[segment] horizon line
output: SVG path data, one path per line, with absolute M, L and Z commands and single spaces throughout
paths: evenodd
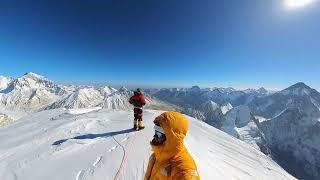
M 289 82 L 285 85 L 275 87 L 271 87 L 267 85 L 261 85 L 256 86 L 252 85 L 241 85 L 241 83 L 235 83 L 237 84 L 228 82 L 210 83 L 189 83 L 177 82 L 165 83 L 161 82 L 157 83 L 150 83 L 146 82 L 142 83 L 138 83 L 130 81 L 123 81 L 116 82 L 113 80 L 60 80 L 52 79 L 44 75 L 37 73 L 32 72 L 34 71 L 29 71 L 17 77 L 4 75 L 0 74 L 0 76 L 9 77 L 16 79 L 28 73 L 33 73 L 44 77 L 58 84 L 65 85 L 88 86 L 109 86 L 119 88 L 124 86 L 131 89 L 134 88 L 154 89 L 165 88 L 190 88 L 193 86 L 197 86 L 201 89 L 212 88 L 231 88 L 242 91 L 250 89 L 258 89 L 263 88 L 269 91 L 280 91 L 289 87 L 297 83 L 302 82 L 305 84 L 309 84 L 302 81 L 296 81 L 295 83 Z M 307 85 L 310 87 L 320 92 L 320 87 L 314 87 Z M 245 84 L 247 83 L 242 83 Z

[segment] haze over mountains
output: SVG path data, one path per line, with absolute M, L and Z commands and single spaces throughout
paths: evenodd
M 145 89 L 148 108 L 166 110 L 177 110 L 191 116 L 227 133 L 232 136 L 248 143 L 253 147 L 271 157 L 289 172 L 298 178 L 307 179 L 320 179 L 320 163 L 320 93 L 303 83 L 298 83 L 281 91 L 271 92 L 263 88 L 258 89 L 238 90 L 231 88 L 210 88 L 202 89 L 196 85 L 190 88 L 179 88 Z M 45 110 L 66 108 L 67 109 L 88 108 L 101 107 L 108 110 L 132 110 L 127 98 L 132 95 L 132 91 L 128 90 L 124 87 L 117 89 L 107 86 L 103 87 L 85 86 L 67 86 L 59 85 L 40 75 L 33 73 L 28 73 L 17 79 L 0 76 L 0 126 L 7 126 L 20 118 L 25 117 L 29 114 Z

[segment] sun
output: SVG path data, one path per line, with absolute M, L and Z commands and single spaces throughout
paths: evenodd
M 318 0 L 285 0 L 285 6 L 289 9 L 295 9 L 304 7 L 309 5 Z

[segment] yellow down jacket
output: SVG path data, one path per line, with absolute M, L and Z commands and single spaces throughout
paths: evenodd
M 185 147 L 183 141 L 188 131 L 189 125 L 188 121 L 181 113 L 175 112 L 165 112 L 156 118 L 163 130 L 166 136 L 166 140 L 164 144 L 159 146 L 155 146 L 151 145 L 154 153 L 151 155 L 148 166 L 147 171 L 145 175 L 145 180 L 199 180 L 200 178 L 196 165 L 193 159 Z

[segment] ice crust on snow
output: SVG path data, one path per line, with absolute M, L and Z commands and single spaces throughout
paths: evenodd
M 102 108 L 100 107 L 95 107 L 93 108 L 88 108 L 74 109 L 68 109 L 68 112 L 66 113 L 70 114 L 75 115 L 88 113 L 94 111 L 100 110 Z

